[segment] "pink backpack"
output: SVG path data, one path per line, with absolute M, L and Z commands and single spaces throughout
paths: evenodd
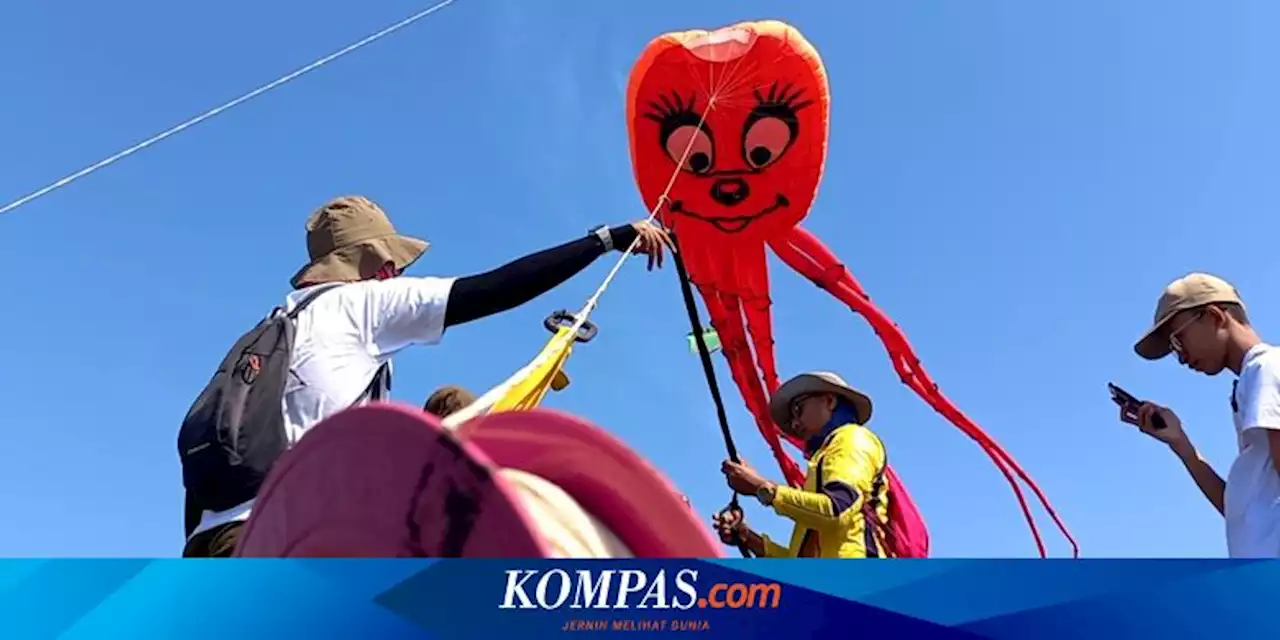
M 886 463 L 883 476 L 888 481 L 888 525 L 884 537 L 887 555 L 891 558 L 927 558 L 929 553 L 929 534 L 923 518 L 904 485 L 890 466 Z M 876 514 L 870 512 L 868 522 L 874 522 L 877 518 Z

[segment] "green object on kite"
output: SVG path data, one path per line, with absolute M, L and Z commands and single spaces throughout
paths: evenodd
M 706 344 L 709 353 L 718 352 L 721 348 L 721 343 L 716 331 L 712 328 L 708 328 L 703 330 L 703 339 Z M 698 353 L 697 339 L 694 333 L 690 332 L 687 336 L 689 344 L 689 348 L 692 353 Z

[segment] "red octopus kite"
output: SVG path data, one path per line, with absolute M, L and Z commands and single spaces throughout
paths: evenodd
M 1040 490 L 1009 454 L 944 396 L 923 368 L 900 328 L 872 302 L 852 274 L 818 238 L 799 226 L 814 201 L 826 157 L 830 97 L 827 77 L 818 52 L 795 28 L 778 21 L 745 22 L 713 31 L 696 30 L 663 34 L 646 47 L 630 74 L 627 101 L 630 147 L 637 183 L 647 205 L 677 237 L 690 279 L 702 295 L 737 386 L 790 484 L 803 483 L 803 472 L 781 446 L 780 433 L 769 420 L 768 397 L 780 386 L 774 354 L 765 245 L 770 246 L 779 259 L 867 319 L 881 339 L 902 381 L 979 444 L 1011 483 L 1042 556 L 1046 551 L 1014 473 L 1030 486 L 1078 554 L 1076 544 Z M 890 471 L 891 492 L 898 482 Z

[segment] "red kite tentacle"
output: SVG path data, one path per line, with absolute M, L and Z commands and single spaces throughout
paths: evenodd
M 843 267 L 837 269 L 823 268 L 811 254 L 802 251 L 791 243 L 777 243 L 772 245 L 780 257 L 791 266 L 858 312 L 858 305 L 845 301 L 845 297 L 854 292 L 845 280 L 852 278 Z M 901 381 L 938 410 L 932 396 L 914 374 L 905 355 L 911 349 L 905 344 L 905 338 L 897 331 L 891 330 L 886 333 L 872 320 L 873 328 L 885 347 L 891 362 Z M 962 424 L 958 427 L 977 442 L 1009 482 L 1031 531 L 1041 556 L 1045 555 L 1044 544 L 1021 489 L 1000 457 L 992 453 L 984 432 L 973 433 Z M 853 295 L 855 300 L 865 297 Z M 944 411 L 944 417 L 952 418 Z
M 730 272 L 722 285 L 714 288 L 722 294 L 736 295 L 741 301 L 748 335 L 754 350 L 754 359 L 758 366 L 758 374 L 762 380 L 767 397 L 771 397 L 779 385 L 774 349 L 772 322 L 770 311 L 769 285 L 765 245 L 760 242 L 745 243 L 735 238 L 726 238 L 721 247 L 728 252 Z
M 816 255 L 815 260 L 825 260 L 840 266 L 843 276 L 840 284 L 847 289 L 844 296 L 838 296 L 854 310 L 862 314 L 874 325 L 878 323 L 883 327 L 876 332 L 884 339 L 886 333 L 894 338 L 895 346 L 900 356 L 920 385 L 916 390 L 932 407 L 980 444 L 992 459 L 1001 458 L 1015 474 L 1028 485 L 1057 527 L 1071 545 L 1073 557 L 1078 557 L 1078 544 L 1040 487 L 1008 452 L 942 394 L 939 385 L 930 377 L 899 327 L 872 303 L 854 277 L 818 239 L 805 231 Z M 1020 489 L 1012 484 L 1043 557 L 1044 547 L 1036 525 Z
M 782 447 L 778 430 L 774 427 L 768 408 L 768 402 L 758 376 L 745 331 L 739 299 L 734 296 L 713 291 L 710 296 L 704 296 L 711 323 L 719 335 L 723 352 L 729 363 L 731 374 L 743 397 L 749 411 L 753 416 L 760 432 L 768 444 L 788 483 L 802 487 L 804 476 L 798 465 Z
M 1006 451 L 943 395 L 935 382 L 928 376 L 900 328 L 882 311 L 874 305 L 854 277 L 818 239 L 806 230 L 796 227 L 784 242 L 771 243 L 776 253 L 790 266 L 845 303 L 853 310 L 866 318 L 882 341 L 901 379 L 937 411 L 977 442 L 1006 476 L 1018 499 L 1041 554 L 1045 555 L 1043 542 L 1021 490 L 1005 465 L 1028 484 L 1072 547 L 1074 556 L 1078 556 L 1078 545 L 1039 487 Z
M 845 268 L 840 288 L 845 289 L 844 295 L 836 294 L 852 308 L 866 317 L 875 325 L 880 325 L 877 332 L 884 340 L 887 336 L 886 348 L 891 344 L 902 360 L 899 366 L 908 369 L 913 384 L 909 384 L 922 398 L 980 445 L 1010 482 L 1042 556 L 1045 555 L 1043 543 L 1036 524 L 1020 488 L 1008 474 L 1009 469 L 1027 483 L 1072 547 L 1074 556 L 1078 556 L 1078 545 L 1040 488 L 1020 466 L 1012 456 L 944 396 L 937 385 L 924 370 L 901 330 L 863 295 L 858 295 L 847 285 L 857 283 Z M 819 241 L 818 248 L 825 251 Z
M 1024 518 L 1030 529 L 1040 557 L 1046 557 L 1046 549 L 1038 525 L 1032 515 L 1026 497 L 1010 469 L 1010 465 L 1016 465 L 1009 455 L 984 433 L 980 431 L 974 432 L 962 426 L 956 425 L 967 435 L 978 443 L 980 447 L 1006 479 L 1014 494 Z M 929 404 L 955 424 L 958 421 L 940 407 L 940 403 L 927 390 L 919 378 L 912 374 L 904 372 L 900 367 L 906 366 L 895 360 L 895 367 L 903 377 L 903 382 Z
M 772 320 L 770 311 L 771 300 L 767 297 L 744 301 L 744 313 L 765 389 L 770 398 L 776 392 L 780 384 L 775 357 Z
M 912 367 L 912 350 L 901 331 L 863 295 L 859 296 L 847 283 L 853 279 L 851 274 L 831 256 L 806 252 L 797 256 L 791 254 L 802 250 L 791 244 L 778 254 L 786 261 L 794 257 L 799 270 L 869 320 L 888 352 L 892 363 L 902 382 L 969 436 L 977 442 L 1009 482 L 1031 531 L 1040 554 L 1045 555 L 1043 540 L 1020 487 L 1010 474 L 1007 465 L 1017 465 L 987 434 L 952 407 L 945 397 L 941 397 L 917 377 L 919 366 Z M 820 265 L 819 260 L 825 256 L 833 259 L 826 265 Z M 1019 473 L 1035 490 L 1034 482 Z M 819 249 L 826 249 L 818 242 Z M 1071 535 L 1064 530 L 1069 540 Z M 1037 491 L 1043 502 L 1043 495 Z

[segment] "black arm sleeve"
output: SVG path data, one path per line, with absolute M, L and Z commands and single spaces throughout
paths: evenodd
M 556 287 L 584 269 L 607 251 L 605 243 L 593 232 L 586 237 L 529 255 L 487 272 L 457 279 L 452 286 L 446 309 L 445 327 L 454 326 L 516 307 Z M 636 238 L 636 230 L 630 224 L 609 229 L 614 249 L 626 249 Z

